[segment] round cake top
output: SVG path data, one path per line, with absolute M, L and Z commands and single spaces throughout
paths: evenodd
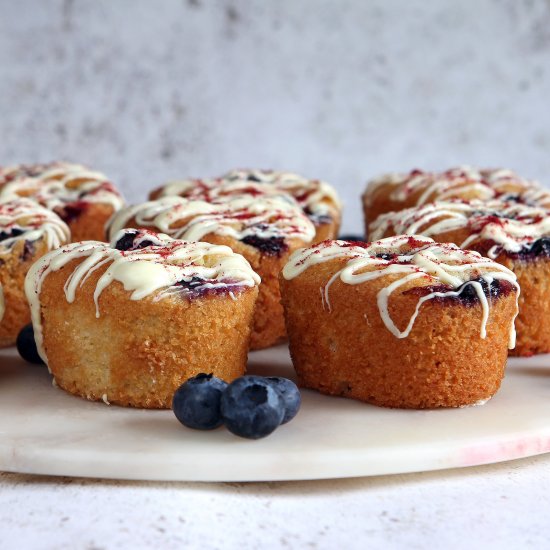
M 299 239 L 308 244 L 315 237 L 315 227 L 293 200 L 278 196 L 262 196 L 256 198 L 246 195 L 221 204 L 214 204 L 203 201 L 195 201 L 177 196 L 166 197 L 125 208 L 118 212 L 109 223 L 110 237 L 123 228 L 131 226 L 133 219 L 139 227 L 149 227 L 178 239 L 198 241 L 211 233 L 233 238 L 256 248 L 265 254 L 278 254 L 288 248 L 287 240 L 292 239 Z
M 234 298 L 235 294 L 249 288 L 259 285 L 260 279 L 245 258 L 233 252 L 230 247 L 200 242 L 187 242 L 173 239 L 166 235 L 141 230 L 125 229 L 116 234 L 111 244 L 95 241 L 87 241 L 68 244 L 50 252 L 33 264 L 25 280 L 25 292 L 30 305 L 36 340 L 40 355 L 46 361 L 42 343 L 40 304 L 40 294 L 44 281 L 50 273 L 58 271 L 74 260 L 81 260 L 68 274 L 64 289 L 65 299 L 70 303 L 74 302 L 78 290 L 93 272 L 104 266 L 108 266 L 97 281 L 93 297 L 96 311 L 96 318 L 100 316 L 100 297 L 104 289 L 115 281 L 120 282 L 129 293 L 128 300 L 139 300 L 151 296 L 155 302 L 170 297 L 193 299 L 216 295 L 227 294 Z
M 294 252 L 282 271 L 284 279 L 291 280 L 313 266 L 337 259 L 339 265 L 321 290 L 324 307 L 331 311 L 329 296 L 330 286 L 338 279 L 344 283 L 352 285 L 360 284 L 387 276 L 392 276 L 390 282 L 378 292 L 377 301 L 382 320 L 387 329 L 398 338 L 406 338 L 410 333 L 421 306 L 425 301 L 437 298 L 460 298 L 467 304 L 477 300 L 481 303 L 483 314 L 480 334 L 482 338 L 486 338 L 486 328 L 489 312 L 489 298 L 501 292 L 516 289 L 516 301 L 519 290 L 515 274 L 505 267 L 475 252 L 461 249 L 453 244 L 440 244 L 427 237 L 402 235 L 367 243 L 339 241 L 325 241 L 315 246 Z M 413 281 L 426 288 L 426 293 L 419 298 L 414 312 L 404 330 L 400 330 L 391 319 L 388 306 L 391 294 Z M 515 347 L 515 331 L 513 321 L 510 328 L 510 348 Z
M 440 201 L 430 204 L 380 215 L 369 227 L 369 236 L 374 240 L 390 235 L 421 235 L 437 238 L 444 233 L 464 230 L 467 235 L 463 241 L 455 243 L 462 248 L 474 247 L 495 260 L 503 251 L 509 256 L 550 254 L 550 246 L 542 247 L 536 244 L 543 238 L 550 236 L 550 212 L 545 209 L 515 202 L 494 200 L 485 202 L 476 200 L 467 202 L 456 200 L 452 201 Z
M 31 243 L 43 238 L 48 249 L 55 249 L 70 240 L 70 231 L 67 225 L 52 211 L 27 198 L 19 198 L 14 200 L 0 204 L 0 259 L 4 254 L 9 254 L 15 244 L 20 241 Z
M 111 205 L 116 211 L 125 203 L 120 193 L 104 174 L 90 170 L 82 165 L 65 162 L 54 162 L 47 164 L 25 165 L 16 165 L 9 167 L 0 167 L 0 201 L 11 200 L 18 197 L 31 197 L 47 208 L 61 210 L 60 214 L 65 218 L 75 217 L 85 203 L 99 203 Z
M 411 195 L 420 194 L 416 201 L 416 205 L 422 205 L 433 200 L 446 200 L 456 198 L 474 198 L 482 200 L 488 200 L 497 198 L 506 199 L 514 199 L 529 204 L 545 206 L 550 206 L 550 192 L 541 187 L 538 182 L 523 178 L 513 171 L 506 169 L 480 169 L 467 166 L 463 166 L 440 172 L 429 172 L 416 169 L 406 173 L 389 173 L 376 178 L 369 182 L 365 196 L 367 202 L 379 187 L 389 185 L 393 187 L 393 191 L 389 195 L 390 199 L 399 202 L 405 202 Z
M 170 182 L 160 189 L 159 197 L 176 195 L 203 200 L 215 203 L 231 200 L 234 196 L 249 195 L 256 197 L 264 195 L 278 195 L 283 194 L 292 196 L 315 224 L 331 223 L 332 219 L 338 216 L 341 206 L 337 193 L 331 185 L 321 180 L 311 180 L 293 173 L 267 170 L 232 170 L 220 178 L 210 179 L 193 179 Z

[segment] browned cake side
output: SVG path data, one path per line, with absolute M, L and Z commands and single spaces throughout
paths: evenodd
M 550 318 L 550 259 L 544 256 L 524 257 L 513 258 L 503 252 L 494 260 L 511 270 L 516 274 L 521 291 L 519 297 L 519 313 L 515 323 L 517 334 L 516 347 L 508 353 L 513 356 L 530 356 L 536 354 L 550 352 L 550 324 L 544 321 Z M 465 241 L 472 233 L 466 228 L 462 228 L 451 231 L 445 231 L 432 236 L 439 242 L 448 242 L 459 244 Z M 468 248 L 479 252 L 484 255 L 494 243 L 480 240 L 471 243 Z M 390 230 L 383 236 L 388 237 L 395 235 L 395 231 Z M 432 218 L 431 223 L 437 222 L 437 218 Z
M 263 254 L 257 249 L 230 237 L 210 233 L 202 238 L 203 241 L 215 244 L 227 245 L 235 252 L 244 256 L 248 261 L 254 271 L 260 275 L 261 282 L 255 308 L 253 327 L 250 340 L 250 349 L 254 350 L 266 348 L 277 344 L 287 339 L 279 284 L 279 275 L 288 258 L 293 251 L 306 245 L 303 241 L 296 239 L 287 239 L 288 248 L 279 254 Z
M 257 248 L 229 236 L 219 235 L 215 233 L 208 233 L 202 237 L 200 241 L 229 246 L 235 252 L 245 257 L 254 271 L 260 275 L 261 282 L 255 308 L 253 328 L 250 340 L 250 346 L 251 350 L 262 349 L 278 344 L 286 339 L 286 332 L 279 288 L 279 274 L 293 251 L 309 244 L 299 239 L 285 239 L 287 248 L 277 253 L 272 254 L 260 252 Z M 142 226 L 132 217 L 126 225 L 133 228 L 150 230 L 152 226 Z M 173 224 L 173 228 L 183 227 L 188 222 L 185 218 Z
M 65 297 L 63 287 L 69 275 L 80 262 L 75 260 L 45 279 L 40 298 L 45 350 L 51 370 L 57 384 L 66 391 L 93 400 L 105 400 L 118 405 L 148 408 L 170 408 L 173 392 L 188 378 L 202 372 L 210 373 L 229 381 L 243 374 L 245 370 L 254 304 L 258 292 L 256 286 L 237 294 L 235 300 L 226 294 L 190 299 L 177 295 L 154 302 L 154 296 L 135 301 L 129 299 L 129 295 L 118 282 L 113 282 L 104 289 L 99 300 L 101 315 L 97 319 L 93 296 L 98 279 L 107 267 L 97 268 L 78 290 L 74 303 L 68 303 Z
M 75 242 L 88 240 L 101 241 L 105 241 L 105 225 L 115 211 L 112 205 L 104 203 L 96 203 L 88 202 L 82 205 L 81 209 L 63 209 L 57 212 L 62 217 L 69 227 L 71 232 L 71 242 Z
M 316 244 L 321 242 L 325 240 L 337 239 L 339 233 L 341 222 L 341 217 L 333 215 L 330 222 L 328 223 L 315 224 L 315 228 L 316 232 L 315 236 L 311 244 Z
M 519 313 L 515 323 L 517 334 L 516 347 L 510 351 L 510 355 L 517 356 L 529 356 L 537 354 L 550 352 L 550 299 L 550 259 L 546 257 L 539 257 L 525 260 L 517 259 L 512 259 L 502 254 L 495 260 L 510 269 L 516 274 L 521 291 L 519 298 Z
M 149 192 L 148 197 L 149 200 L 156 200 L 162 197 L 165 186 L 166 185 L 162 185 L 155 188 Z
M 0 347 L 6 347 L 14 344 L 18 334 L 23 327 L 30 323 L 30 311 L 24 291 L 24 283 L 25 277 L 31 265 L 39 258 L 49 251 L 43 240 L 36 241 L 25 247 L 25 241 L 21 240 L 14 245 L 9 254 L 3 256 L 0 260 L 0 283 L 3 289 L 5 305 L 5 312 L 0 324 Z
M 431 408 L 470 405 L 489 398 L 497 391 L 503 378 L 507 355 L 510 323 L 516 311 L 514 291 L 492 300 L 486 339 L 480 337 L 482 309 L 478 301 L 470 305 L 454 299 L 430 300 L 424 303 L 408 337 L 400 339 L 391 334 L 382 322 L 377 304 L 377 292 L 391 282 L 391 276 L 356 285 L 347 285 L 336 279 L 330 289 L 331 312 L 323 308 L 320 290 L 341 265 L 336 260 L 309 268 L 293 280 L 280 279 L 292 359 L 301 385 L 328 394 L 350 397 L 382 406 L 405 408 Z M 417 290 L 412 282 L 393 294 L 390 303 L 390 315 L 398 327 L 405 327 L 418 300 Z

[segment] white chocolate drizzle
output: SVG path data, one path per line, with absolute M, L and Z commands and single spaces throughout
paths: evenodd
M 536 241 L 542 237 L 550 235 L 550 212 L 542 208 L 529 206 L 518 202 L 490 201 L 485 202 L 476 200 L 468 202 L 452 201 L 440 201 L 426 205 L 380 215 L 369 227 L 369 237 L 373 240 L 392 235 L 421 235 L 439 240 L 439 236 L 447 232 L 465 229 L 469 236 L 462 242 L 455 243 L 463 248 L 481 245 L 491 259 L 495 259 L 503 252 L 513 254 L 529 250 Z
M 243 196 L 222 204 L 213 204 L 203 201 L 193 201 L 177 196 L 170 196 L 121 209 L 109 222 L 110 239 L 120 230 L 132 226 L 132 219 L 139 228 L 152 228 L 175 238 L 192 241 L 202 240 L 205 235 L 212 233 L 240 240 L 253 236 L 262 239 L 280 238 L 287 239 L 296 238 L 308 243 L 315 237 L 315 227 L 302 211 L 294 202 L 278 196 L 264 196 L 256 198 L 248 196 Z
M 233 253 L 230 247 L 199 242 L 187 242 L 172 239 L 166 235 L 151 233 L 147 231 L 125 230 L 114 236 L 113 246 L 103 242 L 89 241 L 68 244 L 50 252 L 33 264 L 25 280 L 25 291 L 30 307 L 38 353 L 47 364 L 47 359 L 43 344 L 40 302 L 40 295 L 43 284 L 48 275 L 59 270 L 74 260 L 80 260 L 69 274 L 64 285 L 65 300 L 73 304 L 78 291 L 94 271 L 104 266 L 109 265 L 97 282 L 93 297 L 96 310 L 96 317 L 100 317 L 100 297 L 104 289 L 117 280 L 129 294 L 129 300 L 140 300 L 152 295 L 154 302 L 174 295 L 191 297 L 198 292 L 217 288 L 235 292 L 238 288 L 253 287 L 260 283 L 260 278 L 241 255 Z M 133 238 L 133 247 L 128 250 L 117 250 L 114 245 L 126 236 Z
M 222 176 L 224 180 L 236 183 L 246 181 L 249 185 L 253 183 L 268 184 L 285 193 L 292 195 L 303 208 L 316 215 L 330 215 L 333 209 L 341 210 L 341 203 L 335 188 L 323 180 L 309 179 L 291 172 L 251 169 L 237 169 L 229 172 Z
M 17 165 L 0 169 L 0 201 L 6 201 L 22 196 L 31 197 L 47 208 L 53 209 L 65 206 L 72 203 L 95 203 L 110 204 L 115 211 L 122 207 L 124 203 L 122 196 L 104 174 L 90 170 L 82 165 L 64 162 L 56 162 L 42 165 Z
M 322 217 L 338 218 L 341 207 L 340 200 L 334 188 L 326 182 L 319 180 L 311 180 L 290 172 L 259 170 L 233 170 L 219 178 L 211 179 L 193 179 L 169 182 L 160 191 L 160 197 L 177 195 L 189 198 L 205 200 L 214 203 L 224 202 L 237 196 L 250 195 L 255 197 L 267 195 L 283 195 L 292 196 L 316 224 L 325 223 Z
M 19 198 L 6 203 L 0 203 L 0 233 L 4 238 L 0 240 L 0 261 L 9 255 L 17 242 L 35 242 L 42 239 L 48 250 L 56 248 L 70 240 L 70 234 L 68 226 L 53 212 L 39 205 L 34 201 L 24 198 Z M 3 318 L 5 313 L 5 299 L 1 283 L 0 285 L 0 322 Z
M 490 304 L 484 291 L 482 280 L 488 286 L 499 280 L 508 281 L 516 290 L 516 314 L 512 320 L 509 332 L 509 348 L 515 347 L 515 336 L 514 319 L 518 312 L 517 303 L 519 288 L 515 274 L 505 267 L 475 252 L 462 250 L 453 244 L 437 244 L 430 238 L 419 236 L 397 236 L 369 243 L 361 246 L 343 241 L 325 241 L 313 247 L 298 250 L 291 256 L 282 273 L 285 279 L 291 280 L 313 266 L 332 260 L 340 260 L 345 262 L 344 266 L 331 275 L 322 292 L 322 303 L 330 312 L 329 291 L 331 285 L 338 279 L 346 284 L 353 285 L 360 284 L 386 276 L 400 276 L 378 292 L 377 303 L 381 319 L 388 330 L 397 338 L 406 338 L 410 333 L 423 303 L 434 298 L 449 298 L 459 296 L 468 284 L 472 286 L 482 306 L 480 337 L 486 339 L 486 328 L 489 317 Z M 406 327 L 401 331 L 394 323 L 389 312 L 389 302 L 391 295 L 403 286 L 417 279 L 429 284 L 422 286 L 447 285 L 450 290 L 432 291 L 419 299 Z
M 9 252 L 18 241 L 32 242 L 43 239 L 48 249 L 55 249 L 70 240 L 70 231 L 67 225 L 55 213 L 27 198 L 19 198 L 5 203 L 0 203 L 0 230 L 6 237 L 0 241 L 0 258 Z
M 461 198 L 485 200 L 513 197 L 518 201 L 537 206 L 550 207 L 550 191 L 545 189 L 536 181 L 524 179 L 514 172 L 507 169 L 479 169 L 467 166 L 462 166 L 442 172 L 427 172 L 419 170 L 414 170 L 408 173 L 391 173 L 383 175 L 370 181 L 365 194 L 365 200 L 369 205 L 375 191 L 381 186 L 391 185 L 394 189 L 389 196 L 393 201 L 404 202 L 413 194 L 420 193 L 415 203 L 417 207 L 433 200 L 443 201 L 456 198 Z

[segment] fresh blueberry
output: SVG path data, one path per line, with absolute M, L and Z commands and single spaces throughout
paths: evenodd
M 257 248 L 261 252 L 268 255 L 279 255 L 286 250 L 288 247 L 283 237 L 278 237 L 274 236 L 270 237 L 262 237 L 255 235 L 250 235 L 241 239 L 242 242 L 250 246 Z
M 224 381 L 209 374 L 201 373 L 194 377 L 189 379 L 176 390 L 173 397 L 172 407 L 175 415 L 182 424 L 190 428 L 202 430 L 209 430 L 217 428 L 223 423 L 220 411 L 220 402 L 222 395 L 228 384 Z
M 542 237 L 534 242 L 532 246 L 529 250 L 528 253 L 534 256 L 543 256 L 550 257 L 550 238 L 546 237 Z
M 79 218 L 82 214 L 88 207 L 88 202 L 80 200 L 70 204 L 66 204 L 63 209 L 59 209 L 57 212 L 64 221 L 68 223 L 75 220 Z
M 114 247 L 118 250 L 125 251 L 130 250 L 133 246 L 135 238 L 137 234 L 137 230 L 136 232 L 127 232 L 115 243 Z
M 137 237 L 141 236 L 138 231 L 128 231 L 116 242 L 114 246 L 117 250 L 126 251 L 140 249 L 145 248 L 154 244 L 151 240 L 142 240 L 137 245 L 136 243 Z
M 0 231 L 0 242 L 9 238 L 13 238 L 21 235 L 25 232 L 23 231 L 25 230 L 18 228 L 13 227 L 10 231 Z
M 285 403 L 281 394 L 275 387 L 273 383 L 262 377 L 249 375 L 238 378 L 229 385 L 223 394 L 221 401 L 221 413 L 227 428 L 233 433 L 238 436 L 251 439 L 258 439 L 266 436 L 273 432 L 282 422 L 285 414 Z
M 300 392 L 296 384 L 287 378 L 277 377 L 268 377 L 267 380 L 272 383 L 275 388 L 281 395 L 283 399 L 285 407 L 285 411 L 282 423 L 283 425 L 293 419 L 297 414 L 301 404 L 301 397 Z
M 34 336 L 33 324 L 29 324 L 22 329 L 17 337 L 16 344 L 19 355 L 26 361 L 35 364 L 44 364 L 44 362 L 38 353 Z
M 397 254 L 393 253 L 378 253 L 374 255 L 376 256 L 374 257 L 382 259 L 386 261 L 390 261 L 395 260 L 398 256 Z

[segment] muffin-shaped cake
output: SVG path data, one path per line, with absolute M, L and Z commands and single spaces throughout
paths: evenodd
M 31 200 L 22 198 L 0 204 L 0 348 L 14 344 L 20 329 L 30 322 L 30 313 L 24 291 L 24 279 L 31 265 L 48 251 L 70 241 L 70 233 L 66 224 L 54 213 Z
M 482 202 L 442 201 L 381 216 L 370 225 L 369 234 L 372 239 L 404 234 L 416 234 L 431 237 L 440 242 L 452 242 L 464 249 L 476 250 L 512 270 L 516 275 L 521 288 L 519 300 L 519 313 L 516 325 L 518 335 L 516 347 L 511 354 L 526 356 L 538 353 L 550 352 L 550 324 L 539 321 L 550 317 L 550 211 L 515 202 L 496 201 Z
M 233 170 L 219 178 L 206 180 L 202 179 L 194 179 L 171 182 L 162 187 L 155 190 L 150 194 L 151 200 L 166 196 L 180 196 L 215 203 L 231 200 L 237 196 L 246 195 L 255 197 L 267 195 L 285 195 L 293 197 L 313 223 L 316 229 L 315 243 L 337 236 L 341 220 L 341 204 L 335 189 L 329 184 L 320 180 L 311 180 L 290 172 L 263 170 Z
M 264 196 L 254 197 L 244 195 L 225 203 L 213 204 L 203 201 L 193 201 L 177 196 L 167 197 L 123 209 L 114 216 L 110 223 L 110 237 L 121 229 L 127 227 L 142 228 L 164 233 L 176 238 L 191 241 L 202 241 L 227 245 L 245 257 L 262 279 L 254 319 L 254 327 L 251 339 L 251 348 L 256 349 L 268 347 L 284 339 L 286 334 L 282 307 L 280 303 L 279 274 L 292 251 L 310 244 L 315 234 L 314 226 L 292 199 L 278 196 Z
M 104 238 L 105 224 L 114 212 L 125 204 L 120 193 L 105 175 L 77 164 L 62 162 L 49 163 L 51 164 L 22 165 L 0 168 L 0 201 L 4 202 L 19 197 L 29 197 L 55 212 L 70 226 L 72 241 L 89 240 L 100 240 Z
M 369 182 L 363 197 L 363 203 L 366 225 L 373 222 L 380 214 L 393 211 L 399 211 L 410 207 L 423 205 L 435 201 L 455 199 L 470 200 L 474 199 L 483 200 L 499 199 L 504 200 L 513 200 L 527 204 L 550 208 L 550 192 L 540 186 L 538 182 L 522 178 L 511 170 L 503 169 L 479 169 L 468 167 L 458 167 L 442 172 L 429 172 L 414 170 L 408 173 L 392 173 L 381 176 Z
M 53 375 L 57 385 L 70 393 L 90 399 L 127 406 L 150 408 L 169 408 L 174 391 L 188 378 L 204 371 L 229 381 L 244 373 L 259 278 L 244 258 L 225 246 L 175 240 L 165 235 L 135 230 L 125 230 L 116 235 L 111 245 L 94 241 L 68 244 L 49 253 L 33 265 L 25 280 L 25 291 L 30 304 L 37 348 Z
M 327 241 L 294 253 L 281 274 L 281 290 L 293 362 L 301 385 L 327 394 L 350 397 L 382 406 L 405 408 L 428 408 L 465 406 L 485 402 L 498 390 L 504 373 L 508 347 L 514 345 L 514 327 L 519 289 L 515 276 L 510 270 L 474 252 L 464 251 L 452 244 L 438 244 L 428 237 L 400 236 L 370 243 Z

